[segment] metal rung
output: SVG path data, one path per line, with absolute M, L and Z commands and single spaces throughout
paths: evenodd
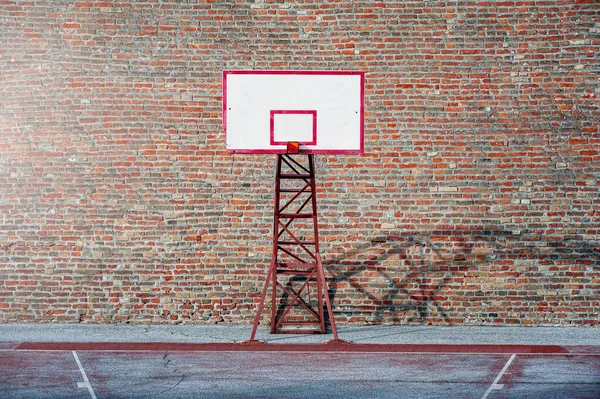
M 316 267 L 316 263 L 311 263 L 291 262 L 280 262 L 282 263 L 278 263 L 278 266 L 289 269 L 313 269 Z
M 298 262 L 294 263 L 290 262 L 288 263 L 278 263 L 277 273 L 284 274 L 307 275 L 314 274 L 310 281 L 316 281 L 317 276 L 316 273 L 316 263 L 302 263 Z
M 313 214 L 305 213 L 280 213 L 278 216 L 281 218 L 310 218 L 314 216 Z
M 310 193 L 310 190 L 306 188 L 303 189 L 299 188 L 282 188 L 281 187 L 280 192 L 289 193 L 294 193 L 303 192 Z
M 278 244 L 289 245 L 315 245 L 315 242 L 313 241 L 302 241 L 298 242 L 294 241 L 278 241 Z
M 291 274 L 299 276 L 310 276 L 312 273 L 313 275 L 314 276 L 310 277 L 310 281 L 317 281 L 317 277 L 316 273 L 314 269 L 287 269 L 283 268 L 285 269 L 277 269 L 277 273 L 280 274 Z
M 273 333 L 296 334 L 322 334 L 323 332 L 319 330 L 315 330 L 295 329 L 278 329 Z
M 291 269 L 277 269 L 277 273 L 280 274 L 291 274 L 300 276 L 301 275 L 309 275 L 313 273 L 315 273 L 314 270 Z M 317 276 L 315 275 L 309 280 L 312 281 L 316 281 Z
M 316 324 L 320 324 L 320 320 L 281 320 L 278 324 L 278 326 L 289 325 L 299 325 Z
M 312 177 L 310 174 L 281 174 L 279 177 L 282 179 L 308 179 Z

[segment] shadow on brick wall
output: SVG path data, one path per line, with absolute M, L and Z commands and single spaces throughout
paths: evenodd
M 522 324 L 520 318 L 531 324 L 536 312 L 548 322 L 557 323 L 551 303 L 560 303 L 561 296 L 567 297 L 566 301 L 585 298 L 585 290 L 597 288 L 600 268 L 600 247 L 598 242 L 586 242 L 581 236 L 563 237 L 546 237 L 538 234 L 482 228 L 478 230 L 442 230 L 422 232 L 398 232 L 374 237 L 358 247 L 343 253 L 330 255 L 324 262 L 330 283 L 330 294 L 337 314 L 350 322 L 425 324 Z M 580 297 L 573 299 L 575 290 L 582 290 Z

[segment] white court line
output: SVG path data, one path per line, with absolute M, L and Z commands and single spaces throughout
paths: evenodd
M 498 383 L 516 356 L 516 354 L 512 354 L 512 355 L 506 363 L 503 368 L 490 386 L 481 399 L 486 399 L 493 390 L 497 390 L 502 389 L 504 385 L 502 384 L 498 384 Z
M 87 388 L 92 398 L 93 399 L 97 399 L 97 398 L 93 389 L 85 372 L 76 352 L 77 351 L 72 351 L 73 356 L 78 366 L 84 380 L 84 382 L 78 382 L 78 384 L 77 384 L 79 388 Z

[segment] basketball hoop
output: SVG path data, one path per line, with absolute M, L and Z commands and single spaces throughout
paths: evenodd
M 314 154 L 361 154 L 364 148 L 364 73 L 359 71 L 223 71 L 223 119 L 227 151 L 231 153 L 277 154 L 272 249 L 271 260 L 262 292 L 250 340 L 254 341 L 269 289 L 271 290 L 271 333 L 326 333 L 325 316 L 327 312 L 334 340 L 339 341 L 319 248 Z M 304 312 L 299 319 L 294 310 Z M 303 161 L 297 154 L 307 154 Z M 290 277 L 286 283 L 282 282 L 284 276 Z M 296 328 L 312 324 L 311 328 Z

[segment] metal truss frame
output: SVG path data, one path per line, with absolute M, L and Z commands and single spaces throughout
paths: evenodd
M 254 323 L 250 341 L 254 341 L 269 288 L 271 289 L 271 333 L 292 333 L 309 334 L 326 332 L 324 304 L 326 308 L 334 340 L 339 341 L 319 248 L 315 174 L 313 153 L 299 156 L 308 156 L 304 164 L 289 154 L 278 154 L 277 159 L 274 212 L 272 256 Z M 302 222 L 312 222 L 312 238 L 304 238 L 293 224 Z M 293 320 L 287 318 L 293 308 L 305 312 L 301 320 Z M 311 296 L 311 288 L 316 287 L 316 309 Z M 296 288 L 289 285 L 289 280 L 297 282 L 300 287 Z M 288 285 L 282 282 L 283 274 L 288 276 Z M 295 329 L 285 329 L 284 326 L 295 326 Z M 312 324 L 312 328 L 298 328 Z

